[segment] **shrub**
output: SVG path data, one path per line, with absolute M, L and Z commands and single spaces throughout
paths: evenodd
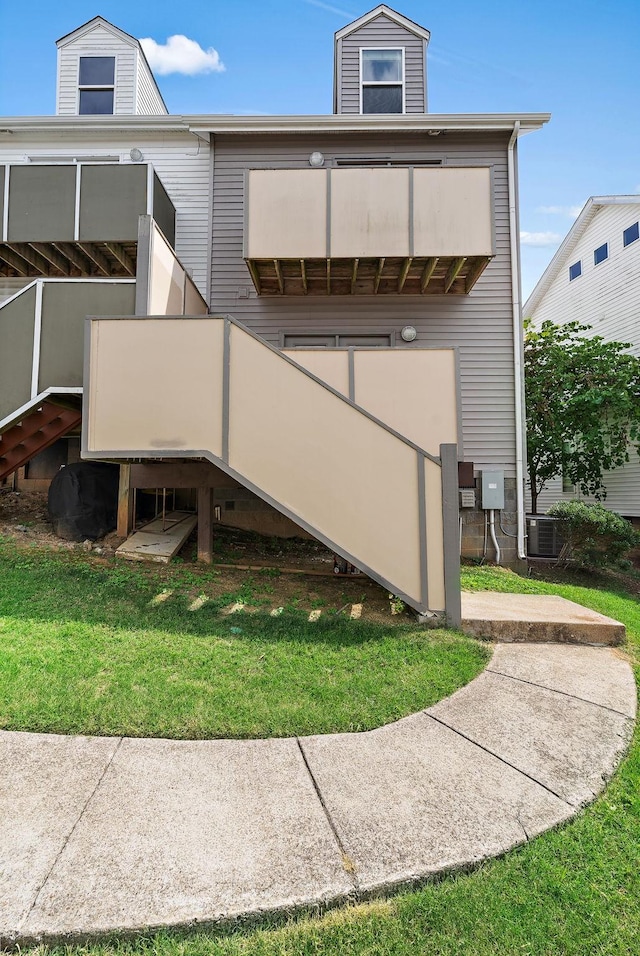
M 616 513 L 608 510 L 599 504 L 587 504 L 581 501 L 568 501 L 555 503 L 549 510 L 548 514 L 559 519 L 561 534 L 565 541 L 560 558 L 573 559 L 579 564 L 586 567 L 616 566 L 631 548 L 640 546 L 640 536 L 626 520 Z

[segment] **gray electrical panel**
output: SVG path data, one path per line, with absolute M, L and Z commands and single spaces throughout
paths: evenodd
M 490 471 L 482 470 L 481 477 L 482 507 L 485 510 L 503 510 L 505 505 L 504 490 L 504 473 L 502 470 L 498 471 Z

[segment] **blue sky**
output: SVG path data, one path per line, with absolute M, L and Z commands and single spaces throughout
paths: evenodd
M 552 112 L 550 125 L 520 140 L 520 189 L 524 296 L 530 292 L 579 209 L 590 195 L 640 192 L 640 72 L 637 67 L 640 44 L 640 3 L 636 0 L 582 0 L 578 3 L 543 0 L 494 0 L 483 5 L 474 0 L 429 4 L 415 0 L 398 0 L 390 5 L 431 30 L 429 53 L 429 107 L 432 112 Z M 139 39 L 147 36 L 164 45 L 169 36 L 182 33 L 206 50 L 216 50 L 225 70 L 188 76 L 174 73 L 157 77 L 171 113 L 326 113 L 332 110 L 333 32 L 375 5 L 351 0 L 158 0 L 151 3 L 119 0 L 69 0 L 57 5 L 47 0 L 33 0 L 24 7 L 13 0 L 0 0 L 0 116 L 53 114 L 55 107 L 56 39 L 99 13 Z

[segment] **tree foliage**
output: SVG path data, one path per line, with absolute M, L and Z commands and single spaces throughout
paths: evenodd
M 614 512 L 606 510 L 599 504 L 587 504 L 581 501 L 562 501 L 555 504 L 550 508 L 548 514 L 559 519 L 560 529 L 564 542 L 560 558 L 571 559 L 585 567 L 595 568 L 619 565 L 631 548 L 638 547 L 640 543 L 640 536 L 633 528 L 630 522 Z
M 537 497 L 547 481 L 562 474 L 583 493 L 599 500 L 607 496 L 602 474 L 629 462 L 629 446 L 636 446 L 640 452 L 640 360 L 628 352 L 629 344 L 608 341 L 590 334 L 592 327 L 575 322 L 557 326 L 547 320 L 535 331 L 528 320 L 525 324 L 525 384 L 527 415 L 528 468 L 531 487 L 532 512 L 537 513 Z

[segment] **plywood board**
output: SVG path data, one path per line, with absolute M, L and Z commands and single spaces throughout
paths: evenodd
M 174 511 L 166 514 L 163 523 L 163 517 L 158 517 L 130 536 L 116 551 L 116 555 L 130 560 L 147 561 L 168 564 L 172 558 L 182 547 L 197 523 L 197 516 L 191 512 Z

